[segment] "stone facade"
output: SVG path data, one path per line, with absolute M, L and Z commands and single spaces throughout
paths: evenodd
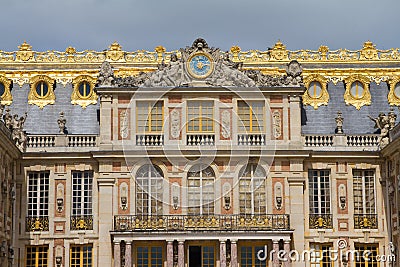
M 228 53 L 210 46 L 202 39 L 198 39 L 191 46 L 170 52 L 158 46 L 154 52 L 124 52 L 116 42 L 105 52 L 85 52 L 78 55 L 71 47 L 62 55 L 33 54 L 27 60 L 32 63 L 20 74 L 13 76 L 13 71 L 24 59 L 0 61 L 6 71 L 0 71 L 0 76 L 13 82 L 11 110 L 28 114 L 26 119 L 27 147 L 19 161 L 19 151 L 5 139 L 0 144 L 5 144 L 0 171 L 9 172 L 6 184 L 15 191 L 15 200 L 8 195 L 0 194 L 3 211 L 8 211 L 8 229 L 3 230 L 7 249 L 12 248 L 14 255 L 0 256 L 0 261 L 10 260 L 10 266 L 71 266 L 159 267 L 230 266 L 349 266 L 356 263 L 370 267 L 365 259 L 340 257 L 336 260 L 314 254 L 313 259 L 295 259 L 296 252 L 334 250 L 343 253 L 371 251 L 374 261 L 380 255 L 397 254 L 400 246 L 398 235 L 397 167 L 397 139 L 393 138 L 384 148 L 380 144 L 383 135 L 370 118 L 378 118 L 381 112 L 395 116 L 399 111 L 389 109 L 398 102 L 387 95 L 400 85 L 394 82 L 400 75 L 399 58 L 388 57 L 388 51 L 377 50 L 377 58 L 365 58 L 365 50 L 376 49 L 367 42 L 362 49 L 346 57 L 323 47 L 317 52 L 305 52 L 301 55 L 289 51 L 279 42 L 270 50 L 245 52 L 234 46 Z M 48 87 L 54 90 L 55 102 L 51 104 L 43 102 Z M 31 78 L 39 71 L 50 78 Z M 386 261 L 379 266 L 396 266 L 393 262 Z M 59 71 L 50 70 L 51 63 L 59 67 Z M 340 110 L 342 119 L 339 125 L 336 119 Z M 389 250 L 390 242 L 394 244 L 393 252 Z M 283 253 L 269 253 L 272 249 Z

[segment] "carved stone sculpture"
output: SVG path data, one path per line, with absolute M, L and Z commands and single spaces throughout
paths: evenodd
M 11 128 L 12 132 L 11 136 L 16 145 L 21 151 L 25 151 L 27 139 L 26 132 L 23 131 L 23 127 L 26 120 L 27 115 L 26 111 L 24 115 L 19 118 L 18 119 L 18 115 L 14 115 L 13 119 L 12 117 Z
M 110 63 L 106 61 L 104 61 L 101 66 L 99 75 L 98 80 L 97 86 L 100 87 L 109 87 L 114 85 L 115 83 L 114 73 L 112 67 Z
M 6 127 L 11 130 L 12 126 L 12 115 L 10 113 L 10 109 L 8 108 L 7 107 L 6 112 L 3 116 L 3 119 Z
M 344 120 L 342 116 L 342 112 L 338 111 L 337 113 L 337 117 L 335 119 L 336 124 L 337 128 L 337 134 L 343 134 L 343 120 Z
M 59 117 L 57 121 L 59 128 L 59 133 L 61 134 L 65 134 L 66 132 L 66 120 L 64 116 L 64 113 L 62 112 L 61 111 Z
M 380 129 L 379 145 L 381 149 L 385 147 L 389 142 L 389 131 L 393 129 L 396 121 L 397 116 L 392 110 L 387 114 L 389 115 L 385 115 L 385 113 L 380 113 L 377 118 L 374 118 L 370 116 L 368 116 L 371 120 L 375 122 L 375 124 L 374 128 L 376 128 Z

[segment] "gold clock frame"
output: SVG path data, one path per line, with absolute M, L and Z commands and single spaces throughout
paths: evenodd
M 347 78 L 344 79 L 346 90 L 344 94 L 344 98 L 346 105 L 353 105 L 358 111 L 363 106 L 372 104 L 371 103 L 371 96 L 369 88 L 370 80 L 369 78 L 358 74 L 347 77 Z M 354 97 L 351 93 L 351 85 L 357 81 L 363 84 L 364 88 L 364 90 L 362 96 L 358 98 Z
M 204 79 L 208 77 L 213 73 L 214 69 L 214 64 L 213 59 L 211 55 L 205 52 L 196 52 L 192 54 L 191 54 L 188 59 L 186 63 L 186 67 L 188 74 L 192 77 L 199 79 Z M 198 55 L 202 55 L 206 57 L 207 57 L 210 62 L 210 70 L 204 75 L 199 75 L 193 72 L 190 67 L 190 63 L 193 58 Z
M 306 88 L 306 90 L 304 93 L 302 97 L 303 101 L 303 104 L 313 106 L 315 110 L 318 109 L 319 106 L 323 105 L 327 106 L 330 98 L 329 94 L 327 90 L 327 85 L 328 79 L 318 74 L 313 74 L 304 78 L 303 81 Z M 314 97 L 310 96 L 308 91 L 310 83 L 315 81 L 321 83 L 321 95 L 318 97 Z
M 32 77 L 30 80 L 30 91 L 28 95 L 28 104 L 32 105 L 36 105 L 41 109 L 43 109 L 45 105 L 54 104 L 55 102 L 55 96 L 53 86 L 54 88 L 54 82 L 55 80 L 45 75 L 39 75 Z M 44 96 L 42 97 L 37 94 L 36 90 L 36 86 L 39 82 L 43 82 L 42 81 L 47 83 L 48 87 L 48 93 Z
M 4 87 L 4 91 L 3 95 L 0 96 L 1 97 L 1 101 L 0 101 L 2 105 L 11 105 L 13 99 L 12 96 L 10 89 L 10 87 L 12 83 L 12 81 L 8 79 L 4 76 L 1 76 L 0 74 L 0 82 L 3 83 Z
M 400 84 L 400 76 L 395 76 L 397 77 L 391 77 L 389 81 L 388 82 L 389 86 L 388 101 L 390 105 L 399 106 L 400 106 L 400 97 L 396 96 L 395 91 L 395 87 L 399 82 Z
M 78 105 L 80 105 L 84 110 L 88 105 L 93 104 L 97 104 L 98 97 L 96 93 L 94 92 L 94 88 L 96 83 L 96 79 L 88 75 L 80 75 L 73 79 L 73 91 L 71 95 L 71 104 Z M 88 82 L 90 85 L 90 93 L 88 96 L 84 97 L 79 93 L 79 85 L 83 82 Z

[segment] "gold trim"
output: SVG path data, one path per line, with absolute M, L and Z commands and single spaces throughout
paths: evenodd
M 214 63 L 212 58 L 208 53 L 202 52 L 198 52 L 191 54 L 186 63 L 186 68 L 189 75 L 195 78 L 204 79 L 211 75 L 214 70 Z M 200 55 L 204 56 L 209 60 L 210 64 L 210 68 L 205 74 L 201 75 L 200 75 L 196 73 L 191 69 L 190 64 L 193 58 Z
M 71 97 L 71 104 L 77 105 L 75 104 L 77 104 L 81 106 L 84 110 L 88 105 L 93 104 L 97 104 L 98 95 L 94 92 L 94 88 L 96 83 L 96 79 L 91 76 L 87 75 L 81 75 L 79 76 L 74 78 L 72 82 L 73 84 L 73 91 Z M 80 94 L 79 91 L 79 85 L 83 82 L 88 82 L 90 85 L 90 91 L 89 95 L 85 97 Z
M 0 83 L 3 83 L 4 87 L 4 93 L 1 97 L 1 99 L 0 103 L 3 105 L 11 105 L 13 99 L 12 96 L 10 89 L 10 87 L 12 83 L 12 81 L 8 79 L 4 76 L 1 76 L 0 74 Z
M 344 94 L 344 98 L 346 105 L 353 105 L 358 111 L 362 106 L 366 105 L 370 105 L 371 103 L 371 95 L 369 90 L 369 86 L 370 80 L 369 78 L 358 74 L 347 77 L 347 78 L 344 79 L 346 90 Z M 357 81 L 363 84 L 364 88 L 363 93 L 361 97 L 354 97 L 351 93 L 351 85 Z
M 124 61 L 124 53 L 122 50 L 122 46 L 116 42 L 115 42 L 109 46 L 109 50 L 106 53 L 106 58 L 112 61 L 120 61 L 120 60 Z
M 41 110 L 45 106 L 49 104 L 54 104 L 55 102 L 55 96 L 53 88 L 54 86 L 54 79 L 50 78 L 49 76 L 43 75 L 39 75 L 32 77 L 30 80 L 30 91 L 28 95 L 28 104 L 32 104 L 37 105 Z M 43 82 L 42 81 L 47 83 L 48 87 L 48 93 L 43 97 L 39 96 L 36 92 L 36 86 L 39 82 Z
M 390 89 L 388 95 L 388 101 L 390 105 L 400 106 L 400 96 L 396 96 L 395 91 L 395 87 L 399 82 L 400 84 L 400 76 L 396 76 L 389 79 L 388 84 Z
M 318 74 L 313 74 L 308 76 L 303 80 L 306 88 L 307 88 L 302 97 L 303 101 L 303 104 L 308 105 L 310 105 L 314 107 L 314 109 L 318 109 L 319 106 L 324 105 L 328 105 L 329 99 L 329 94 L 327 90 L 327 85 L 328 79 Z M 318 97 L 313 97 L 309 95 L 308 88 L 311 82 L 313 82 L 314 81 L 319 82 L 321 85 L 321 95 Z

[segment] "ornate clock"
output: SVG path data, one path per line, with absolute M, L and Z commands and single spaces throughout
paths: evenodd
M 195 53 L 189 57 L 187 62 L 186 65 L 188 73 L 193 77 L 203 79 L 209 76 L 213 71 L 214 65 L 211 57 L 207 54 L 203 52 L 197 52 L 199 53 Z

